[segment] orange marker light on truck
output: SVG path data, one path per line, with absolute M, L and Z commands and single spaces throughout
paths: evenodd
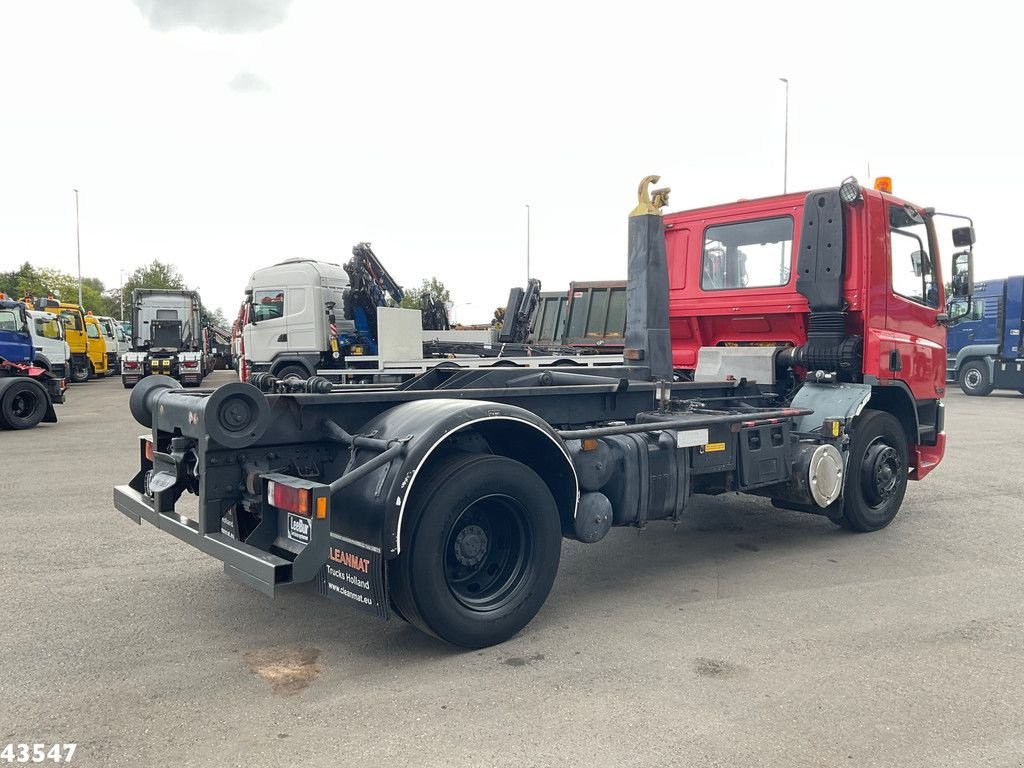
M 881 176 L 876 178 L 874 185 L 874 190 L 882 192 L 892 194 L 892 181 L 891 177 Z

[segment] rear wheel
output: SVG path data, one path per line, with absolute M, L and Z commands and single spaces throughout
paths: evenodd
M 986 396 L 992 392 L 993 386 L 990 380 L 987 368 L 982 361 L 971 361 L 961 369 L 959 377 L 959 385 L 963 392 L 970 396 Z
M 853 531 L 866 532 L 878 530 L 888 525 L 898 513 L 904 497 L 908 480 L 908 453 L 907 438 L 902 426 L 895 417 L 884 411 L 866 409 L 854 420 L 844 491 L 842 513 L 837 522 Z
M 426 484 L 416 490 L 403 531 L 400 555 L 389 564 L 391 598 L 399 615 L 420 629 L 454 645 L 472 648 L 484 647 L 505 641 L 520 631 L 539 611 L 551 589 L 560 559 L 561 529 L 557 507 L 548 487 L 530 467 L 505 457 L 473 454 L 453 456 L 433 466 Z
M 34 427 L 39 424 L 46 412 L 46 396 L 40 385 L 31 380 L 15 381 L 0 393 L 0 427 L 8 429 L 26 429 Z

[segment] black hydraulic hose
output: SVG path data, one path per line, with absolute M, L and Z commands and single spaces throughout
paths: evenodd
M 333 495 L 371 472 L 388 463 L 403 452 L 405 448 L 404 443 L 393 443 L 390 447 L 360 466 L 344 474 L 329 485 L 331 495 Z
M 644 432 L 653 432 L 670 429 L 696 429 L 716 425 L 749 422 L 753 423 L 776 419 L 784 419 L 813 413 L 811 409 L 791 408 L 777 410 L 708 416 L 696 419 L 692 418 L 686 419 L 680 418 L 621 425 L 573 430 L 559 430 L 558 434 L 563 440 L 593 438 L 614 435 Z
M 353 436 L 333 421 L 326 419 L 321 422 L 321 430 L 326 438 L 350 446 L 380 451 L 385 451 L 391 446 L 393 441 L 390 441 L 362 436 Z

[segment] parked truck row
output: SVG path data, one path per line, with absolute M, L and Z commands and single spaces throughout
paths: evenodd
M 269 596 L 312 581 L 324 598 L 382 618 L 396 617 L 454 645 L 478 648 L 507 640 L 533 619 L 546 599 L 558 569 L 562 536 L 595 545 L 615 526 L 646 527 L 656 521 L 679 521 L 688 514 L 696 496 L 740 492 L 768 498 L 778 508 L 819 515 L 856 532 L 878 531 L 893 521 L 911 481 L 923 481 L 943 458 L 945 444 L 946 328 L 957 321 L 947 310 L 935 221 L 945 215 L 848 178 L 838 186 L 661 215 L 669 190 L 649 190 L 658 177 L 646 177 L 629 220 L 623 351 L 618 365 L 581 368 L 568 358 L 547 368 L 434 366 L 398 384 L 352 386 L 263 375 L 208 391 L 183 393 L 175 380 L 156 375 L 138 383 L 130 399 L 131 413 L 149 432 L 140 439 L 138 472 L 114 491 L 114 506 L 135 522 L 145 521 L 223 562 L 225 572 Z M 953 228 L 952 299 L 969 302 L 973 292 L 973 225 Z M 288 317 L 284 284 L 252 289 L 257 325 Z M 274 338 L 312 332 L 287 320 Z M 198 512 L 178 511 L 184 493 L 198 495 Z

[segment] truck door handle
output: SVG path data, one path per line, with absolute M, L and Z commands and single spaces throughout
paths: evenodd
M 968 340 L 974 340 L 975 338 L 975 333 L 970 331 L 967 335 Z

